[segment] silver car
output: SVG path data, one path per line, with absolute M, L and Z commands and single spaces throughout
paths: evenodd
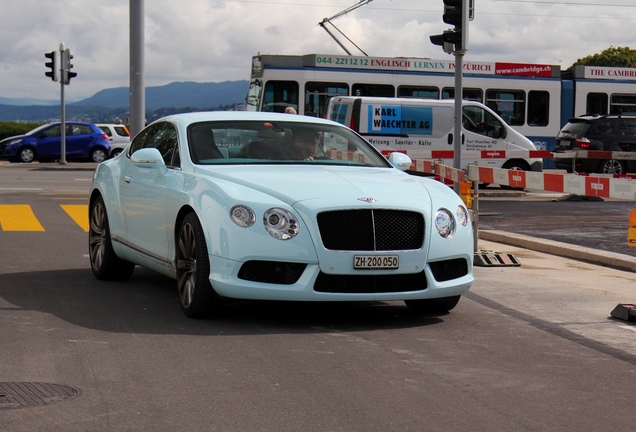
M 106 124 L 102 123 L 100 124 L 96 124 L 108 137 L 111 149 L 110 157 L 112 158 L 116 156 L 126 148 L 130 142 L 130 134 L 128 128 L 122 124 Z

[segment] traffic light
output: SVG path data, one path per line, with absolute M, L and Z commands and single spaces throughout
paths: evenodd
M 58 81 L 58 75 L 57 60 L 56 51 L 45 53 L 45 57 L 50 61 L 45 62 L 45 66 L 51 70 L 45 72 L 45 76 L 50 77 L 54 81 Z
M 444 6 L 443 21 L 448 24 L 452 24 L 455 29 L 446 30 L 443 34 L 430 36 L 430 39 L 433 44 L 442 46 L 447 53 L 453 52 L 458 52 L 463 53 L 467 51 L 468 47 L 468 21 L 474 19 L 474 0 L 443 0 Z M 449 52 L 447 44 L 451 44 L 454 48 Z
M 74 56 L 71 54 L 69 49 L 65 49 L 67 50 L 61 51 L 62 61 L 62 74 L 63 78 L 62 83 L 69 85 L 71 79 L 77 76 L 77 72 L 72 72 L 73 65 L 71 62 Z
M 443 34 L 435 35 L 430 36 L 430 40 L 434 45 L 438 45 L 443 47 L 444 52 L 451 54 L 454 50 L 454 44 L 446 40 L 451 38 L 449 36 L 455 32 L 452 30 L 445 30 Z

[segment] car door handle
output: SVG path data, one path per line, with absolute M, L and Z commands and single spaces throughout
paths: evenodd
M 124 176 L 124 181 L 127 183 L 131 183 L 133 179 L 131 178 L 133 177 L 128 176 Z

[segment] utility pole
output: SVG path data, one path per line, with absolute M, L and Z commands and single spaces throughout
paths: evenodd
M 143 129 L 145 125 L 145 95 L 144 72 L 144 0 L 129 0 L 130 16 L 130 80 L 130 132 L 132 138 Z

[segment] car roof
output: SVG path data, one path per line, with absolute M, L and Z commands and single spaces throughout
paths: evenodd
M 216 121 L 220 120 L 227 121 L 233 120 L 242 121 L 278 121 L 320 124 L 326 124 L 339 126 L 343 125 L 333 121 L 311 116 L 298 115 L 279 113 L 264 112 L 244 111 L 211 111 L 205 112 L 184 113 L 167 116 L 157 120 L 158 121 L 165 120 L 184 125 L 207 121 Z
M 574 117 L 569 119 L 568 122 L 585 121 L 591 121 L 608 118 L 612 119 L 617 118 L 628 118 L 632 119 L 636 118 L 636 115 L 628 115 L 614 114 L 604 115 L 596 114 L 594 115 L 583 115 Z

